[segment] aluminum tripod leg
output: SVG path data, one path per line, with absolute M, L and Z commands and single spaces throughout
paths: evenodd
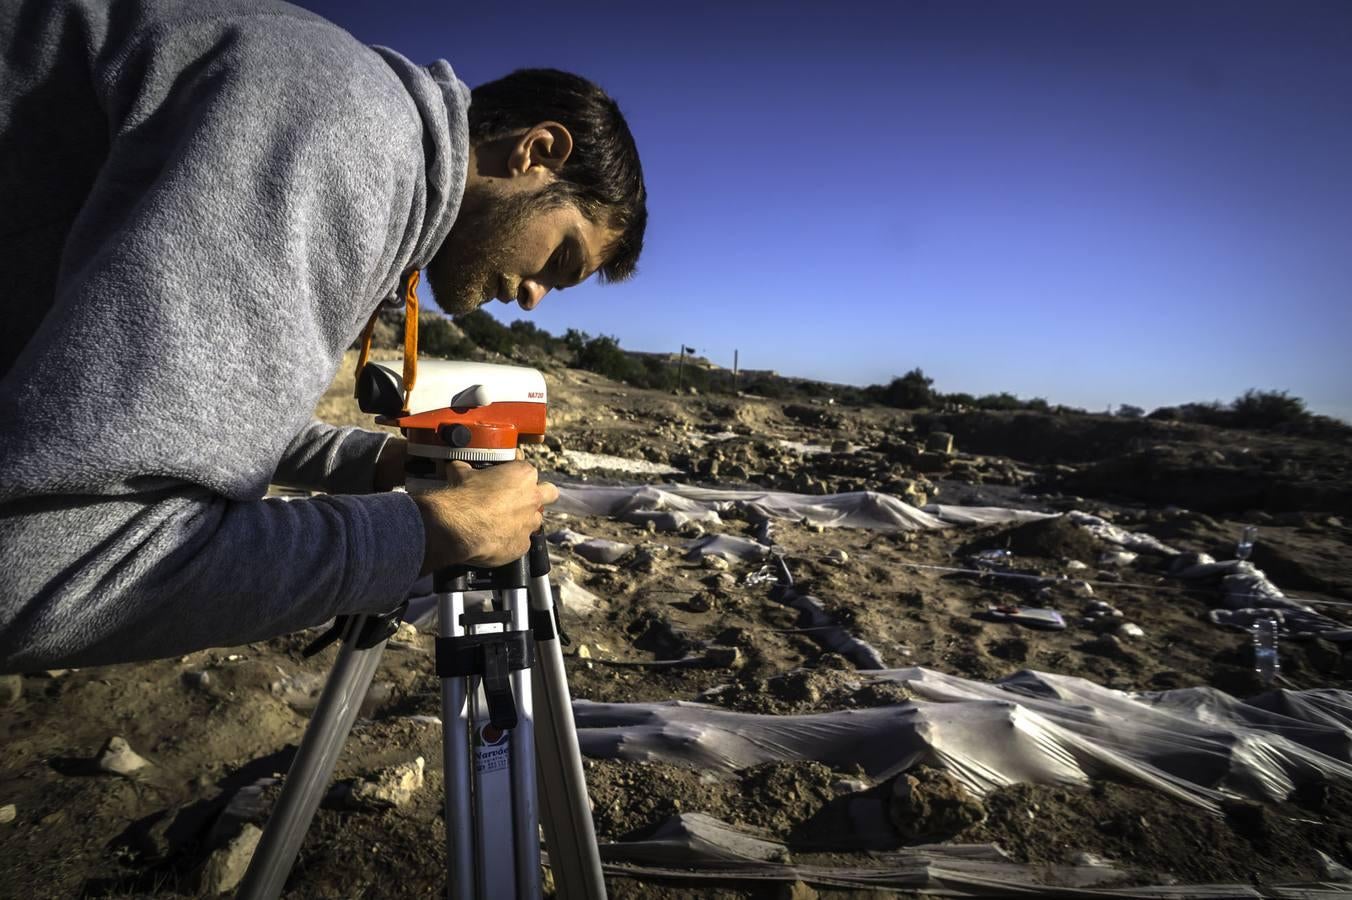
M 446 816 L 450 875 L 448 882 L 452 900 L 501 897 L 534 900 L 541 895 L 540 850 L 530 674 L 522 669 L 530 660 L 530 629 L 526 561 L 522 559 L 493 571 L 494 609 L 465 612 L 463 598 L 469 580 L 463 570 L 449 570 L 438 582 L 441 643 L 438 648 L 438 670 L 443 678 L 443 727 L 446 768 Z
M 536 750 L 532 690 L 532 669 L 514 671 L 510 676 L 517 704 L 519 721 L 511 736 L 512 784 L 512 802 L 518 895 L 531 900 L 542 895 L 539 815 L 535 766 Z M 517 589 L 499 592 L 503 597 L 505 609 L 512 613 L 512 630 L 530 632 L 528 597 L 526 586 Z M 525 565 L 520 568 L 525 575 Z
M 385 646 L 384 640 L 368 649 L 357 649 L 356 643 L 369 617 L 356 615 L 349 620 L 343 635 L 338 656 L 286 778 L 281 795 L 261 838 L 236 896 L 245 900 L 272 900 L 280 895 L 312 819 L 328 787 L 335 764 L 369 687 Z
M 468 733 L 469 724 L 465 677 L 442 678 L 443 759 L 444 773 L 444 816 L 447 849 L 448 893 L 450 900 L 474 900 L 474 861 L 470 751 Z M 435 587 L 438 593 L 438 632 L 441 637 L 459 637 L 465 633 L 460 618 L 464 610 L 465 578 L 463 574 L 446 578 L 438 574 Z
M 536 700 L 535 717 L 540 814 L 559 900 L 605 900 L 606 889 L 600 860 L 556 622 L 551 622 L 550 636 L 544 638 L 537 630 L 536 661 L 532 671 Z M 533 613 L 554 616 L 554 604 L 548 577 L 550 561 L 542 534 L 534 536 L 530 557 L 530 606 Z

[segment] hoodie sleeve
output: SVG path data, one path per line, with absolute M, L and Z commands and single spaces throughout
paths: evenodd
M 343 354 L 409 259 L 422 224 L 423 133 L 408 93 L 378 56 L 326 23 L 280 16 L 234 25 L 192 20 L 103 49 L 91 85 L 111 134 L 107 159 L 66 241 L 53 307 L 0 386 L 0 553 L 23 564 L 0 569 L 0 671 L 131 661 L 256 640 L 320 623 L 335 614 L 388 607 L 405 593 L 420 569 L 424 534 L 416 505 L 403 493 L 279 501 L 260 499 L 279 465 L 334 487 L 354 486 L 383 436 L 311 426 L 300 450 L 295 445 Z
M 336 494 L 363 494 L 372 492 L 374 485 L 374 468 L 380 453 L 390 434 L 348 426 L 334 426 L 316 420 L 305 427 L 286 448 L 281 461 L 272 479 L 273 483 L 304 489 Z

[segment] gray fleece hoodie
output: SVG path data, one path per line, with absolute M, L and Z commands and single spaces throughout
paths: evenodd
M 365 322 L 408 269 L 424 266 L 449 232 L 462 197 L 466 172 L 468 91 L 445 62 L 419 68 L 390 50 L 368 48 L 318 16 L 267 0 L 73 0 L 10 0 L 0 4 L 0 496 L 0 672 L 129 661 L 257 640 L 316 624 L 336 614 L 388 607 L 407 591 L 421 566 L 424 538 L 417 508 L 405 494 L 368 494 L 383 434 L 311 423 L 312 411 Z M 335 493 L 295 502 L 263 498 L 271 480 Z

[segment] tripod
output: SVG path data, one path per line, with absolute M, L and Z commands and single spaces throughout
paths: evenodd
M 577 742 L 549 578 L 549 558 L 543 535 L 535 534 L 529 555 L 487 574 L 494 591 L 494 610 L 465 611 L 465 591 L 480 586 L 476 573 L 457 566 L 434 575 L 440 619 L 436 669 L 442 680 L 442 717 L 449 897 L 455 900 L 478 898 L 536 898 L 541 895 L 538 829 L 542 817 L 559 898 L 605 898 L 605 888 Z M 339 655 L 285 781 L 284 787 L 237 895 L 252 900 L 279 896 L 388 639 L 398 625 L 405 605 L 385 615 L 348 617 L 306 650 L 311 653 L 340 636 Z

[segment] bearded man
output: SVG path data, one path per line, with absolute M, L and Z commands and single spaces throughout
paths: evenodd
M 0 338 L 0 672 L 137 660 L 253 641 L 319 624 L 332 616 L 389 609 L 421 574 L 458 562 L 490 567 L 519 557 L 557 491 L 523 461 L 456 473 L 447 489 L 413 496 L 389 490 L 402 481 L 403 441 L 385 434 L 309 421 L 343 357 L 378 308 L 408 290 L 424 268 L 440 306 L 455 314 L 493 298 L 532 309 L 546 294 L 589 278 L 624 279 L 634 272 L 646 221 L 646 194 L 633 138 L 616 104 L 593 84 L 567 73 L 528 69 L 470 91 L 443 60 L 422 68 L 389 49 L 367 47 L 321 17 L 268 0 L 71 0 L 18 0 L 0 5 L 0 279 L 7 321 Z M 270 482 L 327 492 L 301 501 L 264 499 Z

